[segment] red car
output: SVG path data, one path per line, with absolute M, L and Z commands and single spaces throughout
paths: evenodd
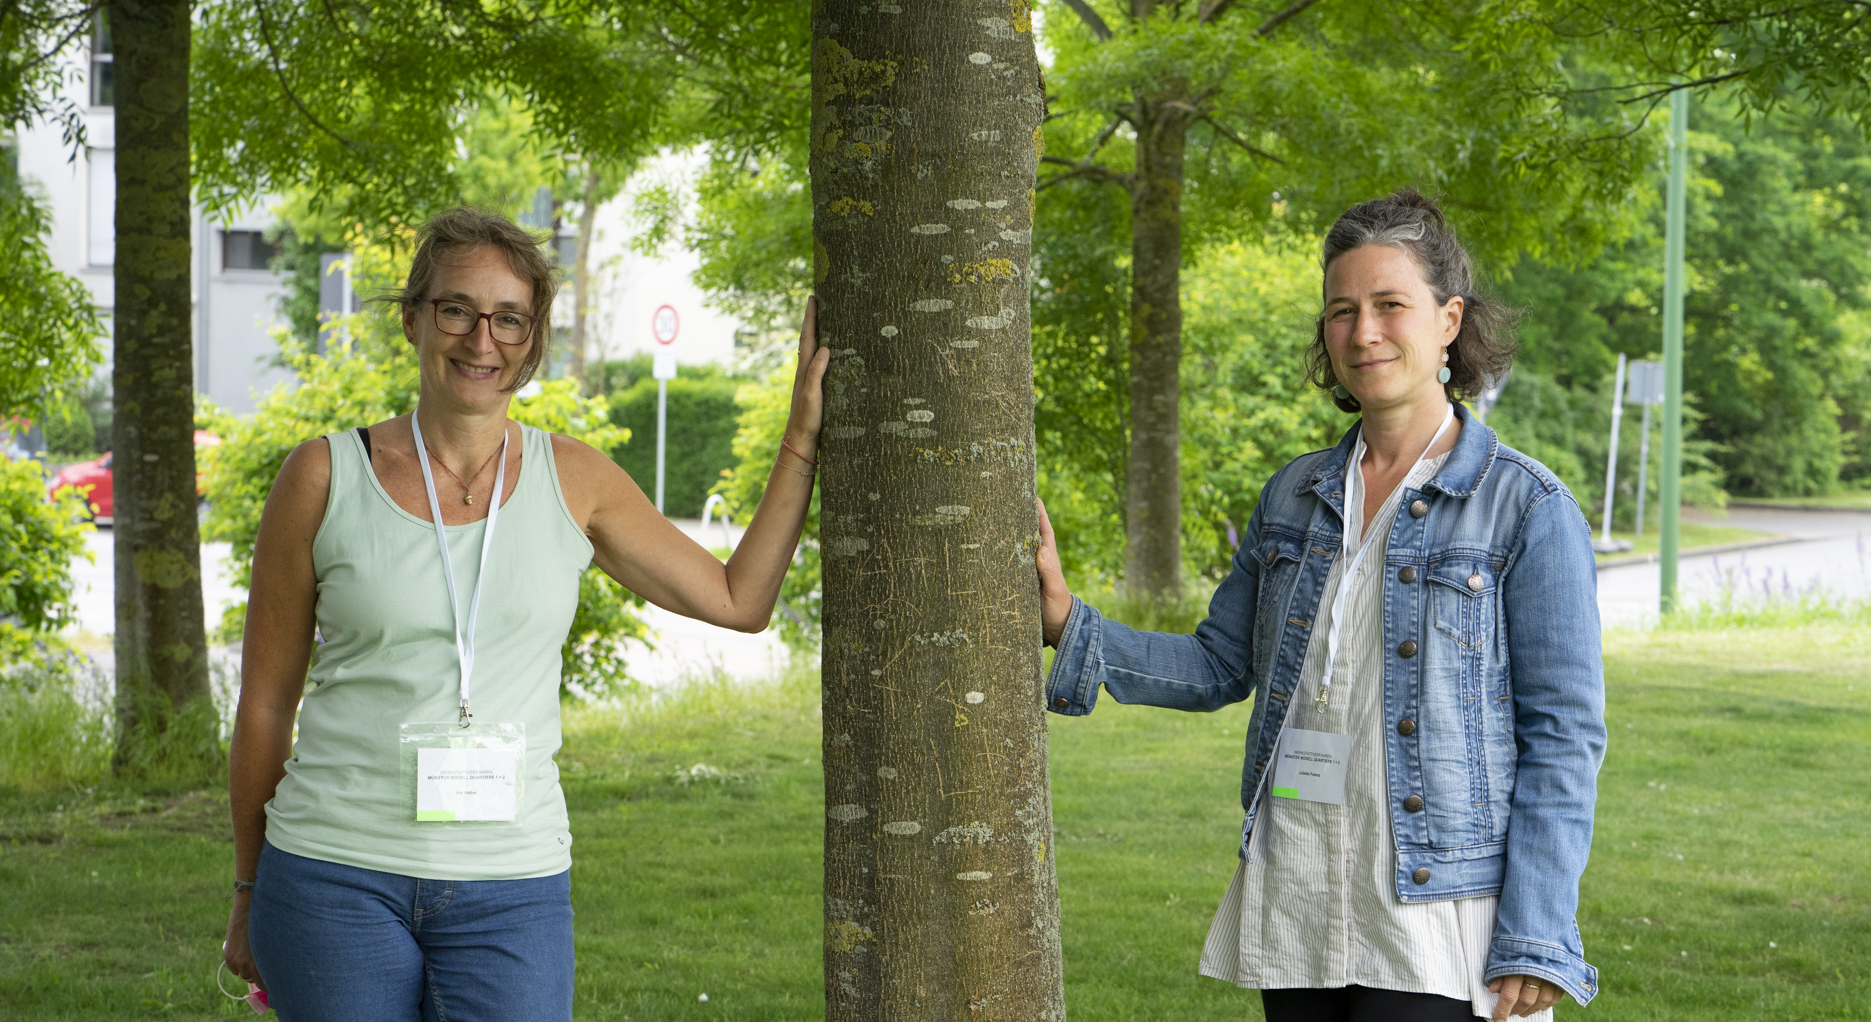
M 113 522 L 114 498 L 111 466 L 113 454 L 108 452 L 96 460 L 68 466 L 57 473 L 49 485 L 49 494 L 54 495 L 67 488 L 73 488 L 86 493 L 94 521 L 105 526 Z M 220 445 L 222 441 L 218 436 L 203 430 L 195 430 L 194 443 L 198 448 Z

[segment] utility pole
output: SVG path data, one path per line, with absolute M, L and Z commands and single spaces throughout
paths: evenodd
M 1679 89 L 1671 94 L 1670 140 L 1668 179 L 1664 324 L 1665 403 L 1662 427 L 1662 457 L 1660 487 L 1660 561 L 1661 567 L 1660 610 L 1665 616 L 1677 610 L 1677 589 L 1682 468 L 1684 267 L 1686 200 L 1686 137 L 1689 101 L 1688 89 Z

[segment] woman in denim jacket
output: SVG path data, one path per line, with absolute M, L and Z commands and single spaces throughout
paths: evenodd
M 1266 484 L 1233 565 L 1194 636 L 1136 632 L 1070 596 L 1045 514 L 1040 567 L 1046 641 L 1058 649 L 1047 688 L 1050 708 L 1067 716 L 1091 713 L 1100 684 L 1119 701 L 1206 712 L 1253 697 L 1243 773 L 1242 860 L 1204 947 L 1202 973 L 1262 991 L 1268 1019 L 1431 1020 L 1544 1015 L 1566 993 L 1583 1005 L 1597 993 L 1597 971 L 1585 961 L 1574 914 L 1592 835 L 1596 777 L 1606 740 L 1595 575 L 1588 523 L 1570 493 L 1543 465 L 1509 448 L 1456 401 L 1504 374 L 1512 359 L 1504 310 L 1476 293 L 1470 261 L 1434 203 L 1409 189 L 1350 209 L 1334 225 L 1323 246 L 1324 308 L 1310 354 L 1313 380 L 1361 419 L 1335 448 L 1296 458 Z

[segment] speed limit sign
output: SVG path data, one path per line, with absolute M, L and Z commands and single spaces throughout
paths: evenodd
M 662 305 L 655 310 L 652 321 L 653 334 L 658 342 L 663 345 L 671 345 L 675 340 L 679 331 L 679 318 L 675 309 L 669 305 Z

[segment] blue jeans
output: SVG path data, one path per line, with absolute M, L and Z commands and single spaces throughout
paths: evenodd
M 265 844 L 256 876 L 248 928 L 253 957 L 282 1022 L 567 1022 L 571 1017 L 574 966 L 569 871 L 542 878 L 486 881 L 427 880 L 317 860 L 286 852 Z

